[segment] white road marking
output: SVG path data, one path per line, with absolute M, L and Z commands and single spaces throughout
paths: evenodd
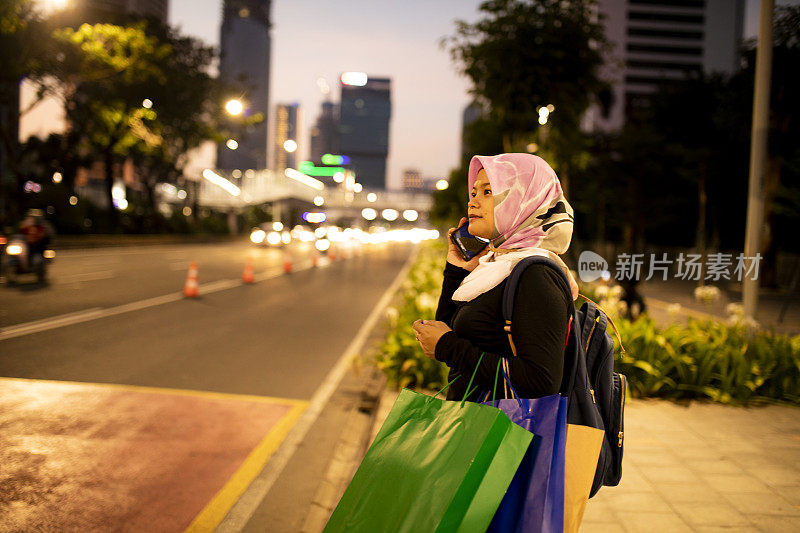
M 107 308 L 93 308 L 82 311 L 15 325 L 0 329 L 0 341 L 66 326 L 148 308 L 184 299 L 183 292 L 175 292 L 160 296 Z M 199 292 L 201 296 L 242 286 L 241 279 L 225 279 L 199 285 Z M 274 268 L 255 275 L 255 283 L 278 277 L 284 273 L 282 269 Z M 311 268 L 310 261 L 296 266 L 292 271 L 301 271 Z
M 80 311 L 16 325 L 4 328 L 0 332 L 0 341 L 16 337 L 82 322 L 100 317 L 103 310 L 102 308 L 92 308 Z
M 184 262 L 171 263 L 169 266 L 170 271 L 188 270 L 189 267 L 191 263 L 191 261 L 182 261 Z
M 360 353 L 370 332 L 379 319 L 406 277 L 420 248 L 415 246 L 414 251 L 389 288 L 385 292 L 342 355 L 309 402 L 309 406 L 294 426 L 258 476 L 245 491 L 220 524 L 215 528 L 215 533 L 239 532 L 246 525 L 285 467 L 325 407 L 350 366 L 354 357 Z
M 109 270 L 102 270 L 104 271 L 89 272 L 85 272 L 69 275 L 53 276 L 55 282 L 59 284 L 66 284 L 107 279 L 115 277 L 114 272 Z

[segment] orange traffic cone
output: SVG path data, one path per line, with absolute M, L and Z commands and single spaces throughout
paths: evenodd
M 184 291 L 184 296 L 191 298 L 199 296 L 198 277 L 198 270 L 197 263 L 193 261 L 190 265 L 185 284 Z
M 249 284 L 255 282 L 254 269 L 252 263 L 252 258 L 248 257 L 244 270 L 242 277 L 242 283 Z
M 283 269 L 286 274 L 292 273 L 291 272 L 293 267 L 291 253 L 287 250 L 284 254 L 284 258 Z

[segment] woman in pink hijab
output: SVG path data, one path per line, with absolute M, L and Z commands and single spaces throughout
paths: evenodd
M 469 200 L 467 210 L 470 233 L 491 241 L 484 253 L 468 261 L 464 260 L 450 241 L 441 294 L 435 320 L 417 320 L 413 325 L 415 334 L 427 356 L 446 363 L 450 368 L 450 380 L 461 374 L 469 377 L 481 360 L 476 377 L 479 390 L 493 390 L 498 359 L 505 356 L 511 382 L 518 394 L 525 398 L 537 398 L 557 393 L 560 389 L 569 316 L 570 294 L 573 301 L 577 296 L 578 286 L 560 255 L 568 250 L 573 230 L 574 212 L 564 196 L 560 182 L 552 168 L 539 156 L 513 153 L 494 156 L 474 156 L 470 163 L 468 181 Z M 537 264 L 528 267 L 520 279 L 515 300 L 511 333 L 516 349 L 514 356 L 505 330 L 501 311 L 502 297 L 506 279 L 518 261 L 532 255 L 543 255 L 555 261 L 567 275 L 568 283 L 549 266 Z M 456 380 L 448 393 L 448 399 L 463 398 L 467 379 Z M 497 391 L 504 391 L 503 383 L 497 383 Z M 470 400 L 481 400 L 475 393 Z

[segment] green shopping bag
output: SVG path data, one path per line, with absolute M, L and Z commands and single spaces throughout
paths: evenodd
M 515 424 L 500 410 L 494 407 L 470 402 L 448 401 L 403 389 L 325 528 L 325 532 L 484 532 L 491 521 L 534 435 Z

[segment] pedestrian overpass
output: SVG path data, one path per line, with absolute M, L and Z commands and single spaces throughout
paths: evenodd
M 364 189 L 357 192 L 343 183 L 332 187 L 298 172 L 281 173 L 269 170 L 228 171 L 205 169 L 200 176 L 193 177 L 199 182 L 198 206 L 229 212 L 237 212 L 248 206 L 265 205 L 278 205 L 289 202 L 308 204 L 308 209 L 325 212 L 330 220 L 344 217 L 359 218 L 363 210 L 369 208 L 379 213 L 390 208 L 400 213 L 409 210 L 416 211 L 422 220 L 427 220 L 432 203 L 431 193 L 417 193 Z

